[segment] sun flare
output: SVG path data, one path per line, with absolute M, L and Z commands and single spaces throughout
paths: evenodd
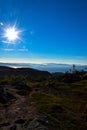
M 20 35 L 21 31 L 19 30 L 14 26 L 10 27 L 12 26 L 9 27 L 4 29 L 4 32 L 3 37 L 6 39 L 7 43 L 13 43 L 17 40 L 20 40 Z
M 14 41 L 14 40 L 18 39 L 18 31 L 16 31 L 14 27 L 12 28 L 7 28 L 6 31 L 6 35 L 5 33 L 6 38 L 10 41 Z

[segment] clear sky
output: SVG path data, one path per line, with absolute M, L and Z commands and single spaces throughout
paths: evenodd
M 87 64 L 87 0 L 0 0 L 0 61 L 7 62 L 49 62 L 68 63 L 78 63 Z M 12 43 L 7 41 L 6 42 L 6 37 L 3 36 L 5 29 L 9 27 L 13 27 L 14 25 L 15 24 L 16 29 L 20 31 L 19 36 L 19 38 Z

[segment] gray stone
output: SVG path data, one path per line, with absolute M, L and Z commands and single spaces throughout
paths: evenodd
M 16 130 L 18 128 L 16 127 L 18 126 L 14 125 L 10 127 L 10 130 Z
M 29 124 L 27 128 L 27 130 L 47 130 L 47 128 L 43 125 L 36 119 L 35 119 L 33 120 L 29 123 Z

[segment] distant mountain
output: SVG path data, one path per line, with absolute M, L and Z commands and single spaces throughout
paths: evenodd
M 0 66 L 0 76 L 9 75 L 15 75 L 13 74 L 21 75 L 25 75 L 38 76 L 47 76 L 51 75 L 49 72 L 45 71 L 41 71 L 36 69 L 28 68 L 13 68 L 5 66 Z
M 65 64 L 51 63 L 38 64 L 26 63 L 0 63 L 0 66 L 8 66 L 14 68 L 32 68 L 44 71 L 53 72 L 64 72 L 72 70 L 73 68 L 71 64 Z M 87 65 L 76 65 L 76 70 L 83 70 L 87 71 Z

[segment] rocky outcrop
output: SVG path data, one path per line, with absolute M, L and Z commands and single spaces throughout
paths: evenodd
M 26 120 L 21 118 L 18 119 L 14 122 L 17 124 L 24 124 Z
M 17 126 L 16 125 L 12 125 L 14 126 L 11 126 L 9 130 L 17 130 Z
M 5 103 L 6 103 L 11 100 L 14 99 L 16 99 L 16 97 L 12 94 L 11 93 L 6 91 L 3 87 L 0 86 L 0 103 L 4 104 Z
M 42 123 L 43 122 L 37 119 L 35 119 L 31 121 L 28 125 L 26 129 L 27 130 L 48 130 L 46 126 Z
M 31 92 L 32 90 L 33 89 L 22 82 L 14 82 L 12 85 L 14 89 L 21 90 L 26 90 Z

